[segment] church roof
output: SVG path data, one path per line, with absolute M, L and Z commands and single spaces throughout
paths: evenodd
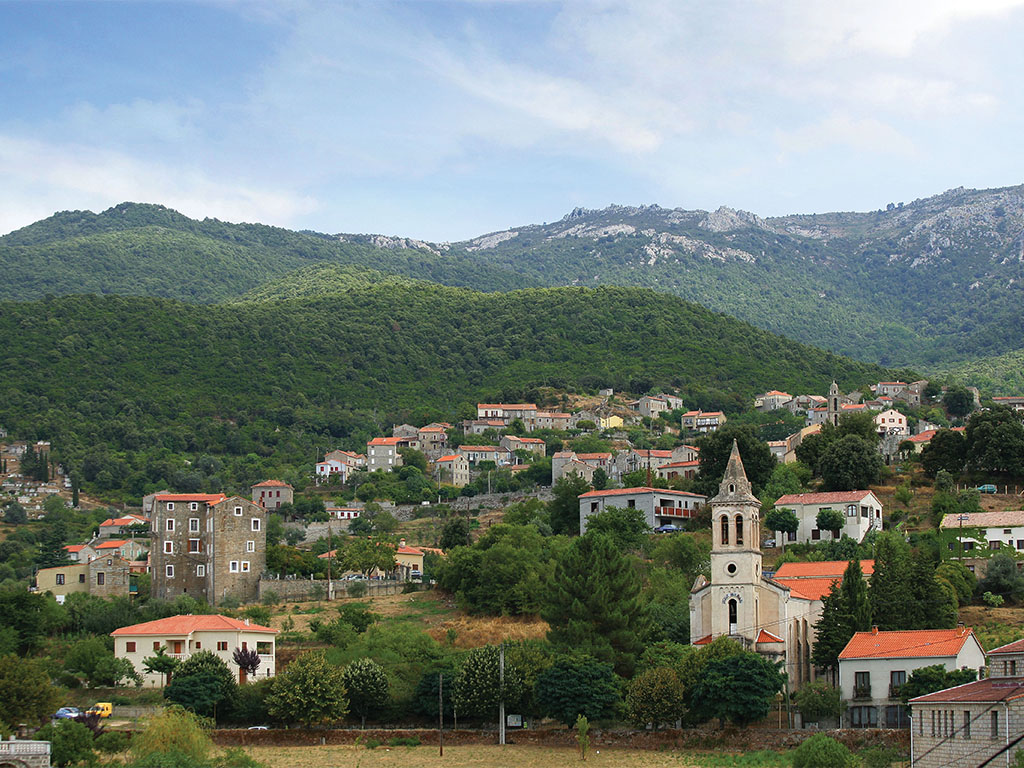
M 831 576 L 840 578 L 844 573 L 848 565 L 848 561 L 838 561 L 798 562 L 790 562 L 782 564 L 775 573 L 775 579 L 790 579 L 819 578 Z M 874 560 L 860 560 L 862 573 L 866 576 L 873 574 Z
M 753 495 L 750 482 L 746 476 L 737 442 L 734 439 L 732 448 L 724 475 L 720 484 L 719 493 L 710 502 L 715 503 L 740 503 L 747 502 L 760 504 L 759 500 Z
M 785 643 L 784 639 L 773 634 L 761 628 L 754 643 Z

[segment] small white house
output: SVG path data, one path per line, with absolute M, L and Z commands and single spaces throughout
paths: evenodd
M 945 515 L 939 527 L 944 531 L 951 531 L 952 540 L 948 545 L 952 548 L 957 549 L 956 541 L 958 540 L 963 552 L 968 553 L 976 549 L 1003 550 L 1015 553 L 1024 553 L 1024 511 L 995 511 Z
M 580 510 L 580 534 L 586 533 L 587 519 L 592 515 L 601 512 L 608 508 L 637 508 L 643 511 L 648 526 L 653 529 L 665 524 L 679 525 L 682 520 L 694 516 L 697 509 L 705 504 L 707 496 L 687 492 L 647 487 L 635 487 L 631 488 L 590 491 L 579 496 Z
M 876 427 L 876 431 L 881 435 L 909 436 L 909 429 L 907 419 L 905 415 L 894 409 L 888 409 L 880 412 L 874 418 L 874 422 Z
M 863 632 L 856 632 L 839 656 L 839 673 L 841 697 L 849 705 L 843 716 L 843 727 L 863 728 L 886 727 L 893 728 L 910 726 L 906 710 L 900 699 L 900 688 L 915 669 L 942 664 L 947 670 L 971 669 L 981 674 L 986 664 L 985 654 L 972 629 L 960 626 L 952 629 L 900 631 L 880 631 L 876 628 Z
M 128 659 L 142 678 L 145 686 L 158 687 L 166 683 L 161 674 L 147 673 L 142 663 L 162 648 L 167 655 L 182 660 L 201 650 L 211 651 L 219 657 L 243 680 L 244 676 L 232 657 L 236 649 L 256 651 L 261 662 L 254 677 L 269 677 L 275 675 L 276 663 L 275 640 L 277 630 L 221 615 L 179 615 L 120 628 L 111 633 L 114 638 L 114 653 L 116 657 Z
M 788 494 L 775 501 L 775 509 L 792 509 L 799 520 L 798 530 L 786 538 L 787 542 L 813 542 L 834 537 L 832 532 L 819 530 L 815 521 L 819 512 L 826 509 L 832 509 L 843 515 L 845 523 L 836 538 L 846 535 L 858 541 L 862 540 L 865 534 L 872 529 L 882 530 L 882 504 L 870 490 L 795 494 Z M 781 541 L 783 533 L 776 531 L 776 540 Z

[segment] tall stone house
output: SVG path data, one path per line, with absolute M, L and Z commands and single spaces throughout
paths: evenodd
M 168 494 L 157 495 L 154 501 L 151 559 L 153 597 L 166 599 L 185 594 L 205 599 L 214 606 L 229 596 L 244 602 L 258 597 L 258 581 L 266 566 L 266 509 L 250 500 L 238 496 L 228 497 L 222 494 Z

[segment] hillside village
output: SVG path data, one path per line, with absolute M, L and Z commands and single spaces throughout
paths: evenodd
M 1013 719 L 1024 716 L 1008 685 L 1024 687 L 1015 655 L 1022 623 L 973 627 L 960 618 L 1024 598 L 1024 508 L 1016 485 L 962 482 L 968 478 L 998 479 L 994 466 L 983 478 L 977 459 L 1005 449 L 1005 437 L 975 427 L 985 422 L 1007 424 L 1024 435 L 1024 397 L 981 398 L 977 390 L 953 391 L 922 382 L 879 381 L 861 391 L 795 395 L 770 389 L 739 413 L 688 409 L 680 396 L 664 392 L 626 398 L 608 389 L 588 396 L 561 396 L 562 409 L 530 403 L 479 403 L 474 417 L 455 423 L 400 424 L 357 449 L 327 449 L 298 486 L 274 477 L 255 482 L 243 494 L 154 490 L 136 507 L 114 509 L 85 494 L 45 441 L 3 443 L 5 542 L 12 556 L 33 526 L 41 526 L 27 594 L 70 610 L 122 601 L 141 622 L 111 625 L 113 682 L 155 687 L 175 701 L 168 672 L 208 647 L 238 682 L 275 678 L 294 658 L 289 644 L 311 640 L 332 648 L 351 620 L 309 622 L 310 635 L 295 633 L 293 617 L 277 613 L 280 602 L 337 601 L 370 609 L 390 593 L 446 595 L 469 617 L 493 614 L 543 618 L 554 651 L 560 642 L 559 617 L 537 580 L 555 538 L 614 549 L 580 556 L 591 557 L 643 563 L 644 578 L 632 585 L 644 610 L 629 615 L 636 634 L 591 649 L 592 659 L 640 689 L 649 676 L 735 653 L 777 675 L 788 702 L 780 713 L 793 728 L 895 729 L 931 749 L 935 757 L 914 764 L 941 766 L 973 731 L 999 742 L 1017 725 L 987 717 L 997 701 Z M 722 720 L 762 719 L 776 703 L 768 681 L 763 700 L 743 710 L 720 709 Z M 687 706 L 673 711 L 631 715 L 635 721 L 688 723 Z M 522 562 L 499 577 L 488 559 L 499 552 Z M 16 557 L 7 559 L 5 589 L 18 589 Z M 656 664 L 641 650 L 652 642 L 669 656 Z M 413 714 L 396 698 L 378 712 Z M 684 701 L 700 695 L 680 683 Z M 172 607 L 188 604 L 190 617 Z

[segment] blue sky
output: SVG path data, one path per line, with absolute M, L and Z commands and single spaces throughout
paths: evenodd
M 612 203 L 712 209 L 724 204 L 766 215 L 837 210 L 869 210 L 963 186 L 978 188 L 1022 184 L 1024 0 L 927 1 L 823 3 L 819 0 L 588 2 L 39 2 L 0 2 L 0 233 L 65 209 L 102 209 L 126 200 L 161 203 L 188 214 L 333 232 L 375 232 L 444 241 L 558 218 L 575 206 L 600 207 Z

